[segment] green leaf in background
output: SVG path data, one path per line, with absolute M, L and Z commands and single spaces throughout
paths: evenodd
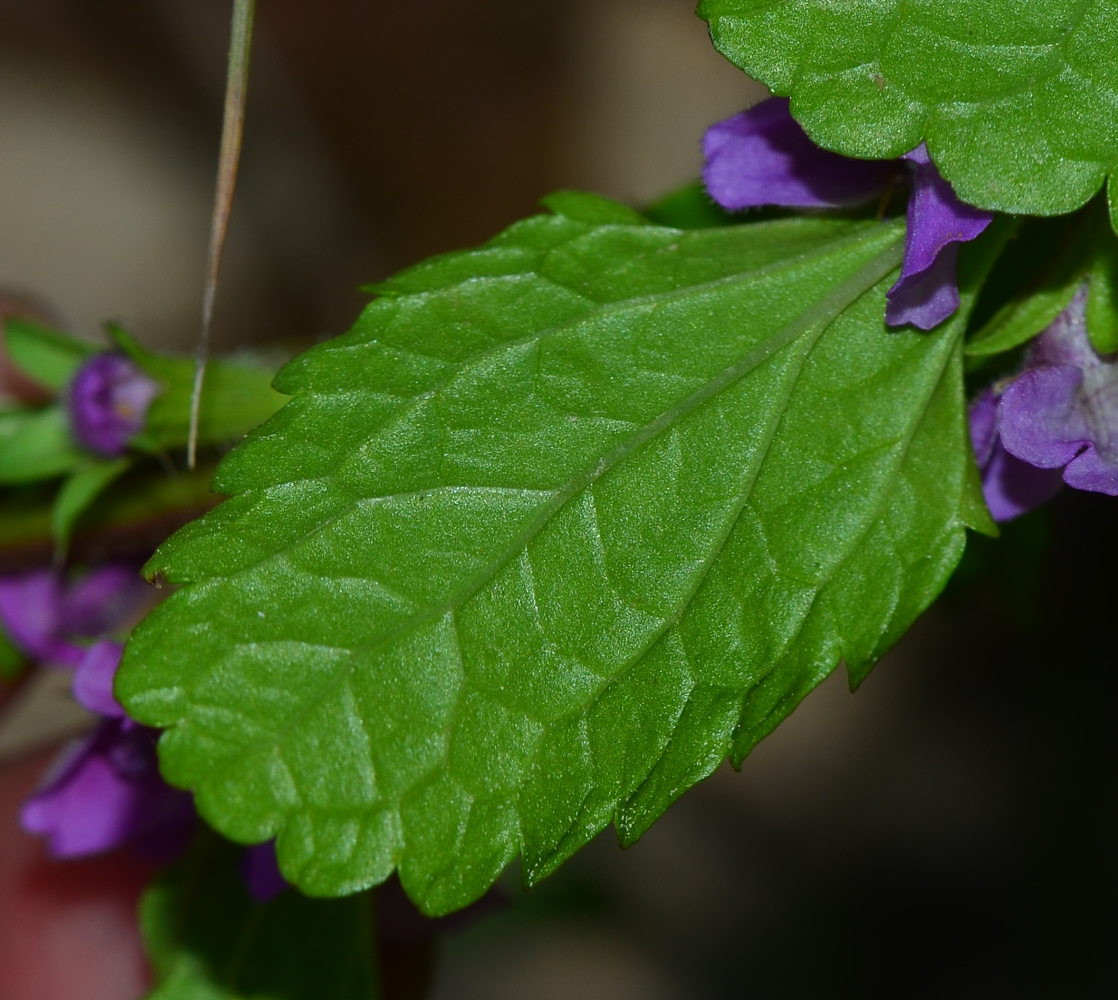
M 28 662 L 26 657 L 14 644 L 1 625 L 0 628 L 0 681 L 9 681 L 18 677 L 26 667 Z
M 208 363 L 201 403 L 198 440 L 204 444 L 221 444 L 238 439 L 267 419 L 286 402 L 286 397 L 272 388 L 274 370 L 252 364 L 214 358 Z M 193 358 L 167 357 L 145 350 L 120 326 L 110 325 L 108 329 L 113 341 L 147 374 L 163 385 L 163 391 L 150 405 L 143 435 L 133 443 L 152 450 L 176 448 L 186 444 L 189 434 L 189 416 L 195 363 Z
M 1094 347 L 1101 355 L 1118 351 L 1118 240 L 1111 231 L 1101 236 L 1087 276 L 1089 290 L 1086 311 L 1086 322 L 1089 336 Z
M 63 483 L 54 500 L 51 515 L 51 532 L 59 552 L 65 553 L 73 530 L 78 520 L 111 483 L 125 473 L 134 463 L 133 459 L 125 457 L 113 460 L 88 459 L 76 468 Z
M 993 291 L 1003 274 L 1015 285 L 1004 303 L 967 342 L 966 353 L 972 357 L 988 357 L 1019 347 L 1042 331 L 1063 311 L 1086 278 L 1099 245 L 1099 231 L 1109 240 L 1114 239 L 1104 216 L 1087 210 L 1071 216 L 1048 220 L 1028 220 L 1023 227 L 1017 228 L 1020 221 L 998 216 L 996 225 L 1021 244 L 1009 249 L 998 262 L 987 289 Z
M 116 690 L 134 718 L 163 729 L 161 764 L 171 782 L 195 789 L 199 809 L 223 834 L 248 843 L 277 835 L 283 873 L 311 894 L 344 894 L 384 880 L 398 866 L 404 888 L 428 914 L 445 913 L 478 898 L 519 851 L 528 883 L 544 877 L 613 820 L 624 843 L 633 842 L 673 800 L 730 755 L 738 761 L 844 658 L 856 682 L 937 595 L 963 550 L 965 524 L 993 530 L 981 500 L 964 414 L 960 340 L 986 242 L 964 249 L 964 309 L 932 334 L 884 328 L 884 296 L 902 256 L 903 224 L 811 218 L 685 232 L 652 225 L 603 199 L 565 194 L 552 215 L 528 219 L 479 249 L 440 257 L 389 280 L 349 334 L 297 357 L 276 380 L 294 399 L 223 461 L 215 487 L 235 496 L 164 544 L 147 569 L 184 585 L 137 629 L 127 649 Z
M 334 901 L 311 900 L 291 890 L 264 905 L 253 903 L 239 875 L 238 865 L 242 850 L 206 832 L 183 861 L 170 868 L 145 892 L 140 905 L 140 926 L 158 984 L 147 1000 L 374 1000 L 378 995 L 371 895 L 367 894 Z
M 62 393 L 84 360 L 98 351 L 97 347 L 23 319 L 8 319 L 5 324 L 5 343 L 9 356 L 26 375 L 44 388 Z
M 69 552 L 76 560 L 97 563 L 110 559 L 142 560 L 175 529 L 213 507 L 220 499 L 209 490 L 215 467 L 211 463 L 193 471 L 171 471 L 153 462 L 131 469 L 99 494 L 77 523 Z M 0 491 L 0 573 L 15 573 L 48 563 L 58 550 L 52 529 L 52 510 L 58 489 L 55 483 L 40 482 L 17 488 Z
M 1069 212 L 1088 202 L 1118 165 L 1118 136 L 1115 125 L 1118 102 L 1118 4 L 1113 0 L 864 0 L 825 3 L 816 0 L 702 0 L 698 14 L 708 21 L 716 48 L 747 73 L 792 100 L 792 112 L 818 144 L 850 156 L 874 158 L 895 157 L 926 140 L 933 159 L 963 200 L 987 209 L 1045 215 Z M 1112 181 L 1112 215 L 1118 216 Z
M 712 200 L 701 181 L 696 181 L 675 190 L 645 209 L 644 214 L 651 221 L 659 225 L 683 229 L 712 228 L 742 223 L 742 215 L 735 216 L 726 212 Z
M 86 456 L 73 444 L 66 414 L 60 405 L 55 404 L 43 408 L 11 410 L 0 413 L 0 485 L 18 484 L 64 475 L 84 461 Z

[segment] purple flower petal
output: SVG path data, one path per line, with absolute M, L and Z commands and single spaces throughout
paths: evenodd
M 894 161 L 857 160 L 819 148 L 790 114 L 788 98 L 774 97 L 711 127 L 704 137 L 703 149 L 706 160 L 704 179 L 709 195 L 724 208 L 731 211 L 766 205 L 793 207 L 830 207 L 860 204 L 882 193 L 897 169 Z
M 105 456 L 114 457 L 123 454 L 130 440 L 143 429 L 149 405 L 160 392 L 160 386 L 128 358 L 120 354 L 108 353 L 93 356 L 79 369 L 71 384 L 69 395 L 69 411 L 71 430 L 78 441 L 91 450 Z
M 108 564 L 92 571 L 72 583 L 67 583 L 54 571 L 42 570 L 11 577 L 0 577 L 0 621 L 7 635 L 31 658 L 44 663 L 77 667 L 86 653 L 84 647 L 67 639 L 74 636 L 98 636 L 131 625 L 150 600 L 150 588 L 140 577 L 136 566 L 124 564 Z
M 992 389 L 987 389 L 968 407 L 968 418 L 972 444 L 978 466 L 982 470 L 990 460 L 999 441 L 998 397 Z
M 1085 322 L 1086 290 L 1081 288 L 1061 315 L 1034 341 L 1027 357 L 1025 370 L 1004 392 L 999 406 L 1000 434 L 1007 451 L 1023 461 L 1042 469 L 1063 469 L 1063 481 L 1075 488 L 1118 496 L 1118 356 L 1099 356 L 1090 344 Z
M 1059 470 L 1036 468 L 1010 454 L 1000 441 L 998 399 L 993 391 L 987 390 L 970 406 L 969 413 L 972 442 L 981 474 L 984 498 L 994 520 L 998 522 L 1008 521 L 1036 507 L 1050 499 L 1063 486 Z
M 154 732 L 121 720 L 105 719 L 94 732 L 69 750 L 48 780 L 46 785 L 24 803 L 20 822 L 27 832 L 46 837 L 52 854 L 62 859 L 107 852 L 125 844 L 140 845 L 165 857 L 184 847 L 195 817 L 191 795 L 170 787 L 161 779 L 156 764 Z
M 0 578 L 0 616 L 5 632 L 24 653 L 39 662 L 76 666 L 84 655 L 84 649 L 62 639 L 63 621 L 63 586 L 57 575 L 48 569 L 12 577 Z
M 105 640 L 95 644 L 86 651 L 74 674 L 72 690 L 76 700 L 87 709 L 107 718 L 123 718 L 126 714 L 113 695 L 113 681 L 122 656 L 123 644 Z
M 910 324 L 922 329 L 930 329 L 949 317 L 958 308 L 957 267 L 958 243 L 972 240 L 982 233 L 992 220 L 993 215 L 960 201 L 929 157 L 925 145 L 921 145 L 903 157 L 914 164 L 913 191 L 909 201 L 905 253 L 901 276 L 887 294 L 886 322 L 894 326 Z
M 924 330 L 933 328 L 956 311 L 960 302 L 957 283 L 958 244 L 948 244 L 928 270 L 916 273 L 907 279 L 902 276 L 887 294 L 885 319 L 889 326 L 899 326 L 910 324 Z
M 247 847 L 241 860 L 241 875 L 252 898 L 259 903 L 268 903 L 290 887 L 279 868 L 275 850 L 275 840 Z
M 1024 371 L 1003 393 L 1001 408 L 1001 433 L 1003 441 L 1011 453 L 1032 465 L 1042 468 L 1063 468 L 1090 444 L 1090 431 L 1077 404 L 1077 392 L 1083 380 L 1083 371 L 1077 367 L 1062 365 Z

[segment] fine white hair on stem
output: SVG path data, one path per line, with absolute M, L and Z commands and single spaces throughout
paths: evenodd
M 187 455 L 189 468 L 195 468 L 202 392 L 210 347 L 210 335 L 217 284 L 235 187 L 242 142 L 255 0 L 234 0 L 222 137 L 203 298 L 201 328 L 197 350 L 191 400 Z

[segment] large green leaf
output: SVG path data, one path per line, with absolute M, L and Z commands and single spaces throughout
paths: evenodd
M 965 523 L 987 526 L 965 428 L 960 337 L 974 290 L 968 278 L 961 314 L 930 335 L 884 328 L 884 293 L 901 258 L 902 224 L 804 218 L 690 232 L 648 225 L 631 211 L 585 195 L 550 200 L 557 214 L 524 221 L 479 250 L 442 257 L 389 281 L 349 334 L 295 359 L 277 381 L 295 399 L 226 458 L 215 482 L 231 499 L 169 540 L 147 569 L 183 586 L 140 627 L 128 647 L 116 690 L 135 718 L 165 729 L 160 758 L 170 781 L 196 790 L 200 811 L 230 838 L 253 842 L 276 834 L 284 874 L 312 894 L 341 894 L 384 880 L 396 866 L 410 896 L 429 913 L 443 913 L 476 899 L 519 851 L 527 881 L 540 879 L 612 821 L 626 843 L 729 754 L 738 760 L 844 658 L 858 680 L 936 595 L 963 550 Z
M 147 1000 L 374 1000 L 378 997 L 374 932 L 369 894 L 340 901 L 310 900 L 291 890 L 266 904 L 253 903 L 238 873 L 241 850 L 206 832 L 186 857 L 167 871 L 145 892 L 140 905 L 140 926 L 158 984 Z
M 988 209 L 1046 215 L 1069 212 L 1086 203 L 1118 165 L 1118 2 L 1114 0 L 912 0 L 702 0 L 698 14 L 709 22 L 716 48 L 741 68 L 791 100 L 793 113 L 817 143 L 847 155 L 872 158 L 895 157 L 926 140 L 933 159 L 964 200 Z M 1113 216 L 1118 213 L 1111 184 Z

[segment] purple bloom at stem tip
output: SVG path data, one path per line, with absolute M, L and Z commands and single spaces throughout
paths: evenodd
M 76 440 L 89 449 L 105 457 L 116 457 L 124 454 L 130 440 L 143 429 L 150 404 L 160 392 L 160 386 L 126 356 L 114 353 L 104 353 L 92 356 L 80 367 L 70 386 L 68 404 L 71 429 Z
M 826 151 L 815 145 L 791 115 L 788 98 L 774 97 L 710 128 L 704 138 L 704 179 L 709 195 L 725 209 L 732 211 L 767 205 L 808 208 L 853 206 L 886 194 L 902 166 L 899 161 L 861 160 Z M 927 330 L 939 324 L 958 309 L 957 266 L 958 243 L 976 238 L 992 220 L 992 214 L 961 202 L 938 172 L 923 144 L 902 157 L 912 163 L 912 193 L 909 200 L 905 255 L 901 276 L 888 293 L 886 320 L 891 326 L 910 324 Z

